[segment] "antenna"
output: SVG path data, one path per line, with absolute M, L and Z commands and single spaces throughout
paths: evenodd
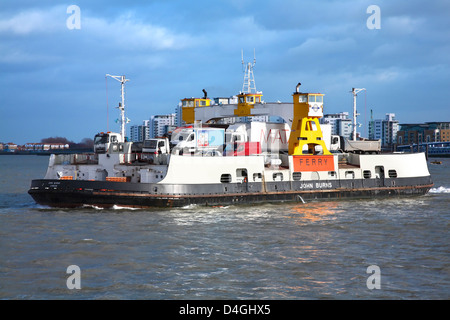
M 128 119 L 125 119 L 125 83 L 129 81 L 130 80 L 125 78 L 125 75 L 121 76 L 115 76 L 108 74 L 107 73 L 105 77 L 110 77 L 120 82 L 121 84 L 121 103 L 119 103 L 119 107 L 118 107 L 121 111 L 121 117 L 120 121 L 121 125 L 121 135 L 124 142 L 125 140 L 125 125 L 128 121 Z
M 106 101 L 107 113 L 106 120 L 107 124 L 106 125 L 107 131 L 109 131 L 109 111 L 108 94 L 107 77 L 106 75 L 105 78 L 106 94 Z
M 359 114 L 357 113 L 356 106 L 356 98 L 357 94 L 361 91 L 366 90 L 365 88 L 352 88 L 352 90 L 351 92 L 353 96 L 353 127 L 352 140 L 355 141 L 356 139 L 357 134 L 356 132 L 357 124 L 356 119 Z
M 242 90 L 242 93 L 252 93 L 252 91 L 257 94 L 256 87 L 256 86 L 254 78 L 253 69 L 256 63 L 256 59 L 255 48 L 254 51 L 254 57 L 253 64 L 249 62 L 245 65 L 243 55 L 243 50 L 241 51 L 243 70 L 244 74 L 244 78 Z

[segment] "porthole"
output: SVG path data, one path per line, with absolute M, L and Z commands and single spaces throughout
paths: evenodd
M 397 174 L 396 170 L 388 170 L 388 174 L 389 178 L 397 178 Z
M 231 183 L 232 179 L 231 174 L 222 174 L 220 180 L 221 183 Z
M 293 179 L 294 181 L 298 181 L 301 180 L 302 173 L 300 172 L 293 172 Z

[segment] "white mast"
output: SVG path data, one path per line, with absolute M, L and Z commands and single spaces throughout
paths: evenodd
M 121 96 L 122 102 L 120 103 L 118 108 L 121 110 L 121 121 L 120 119 L 121 125 L 121 135 L 124 142 L 125 140 L 125 123 L 126 125 L 125 116 L 125 83 L 129 81 L 130 80 L 125 78 L 125 75 L 121 76 L 116 76 L 108 74 L 105 75 L 108 76 L 120 82 L 121 82 Z
M 249 62 L 246 66 L 244 72 L 244 80 L 242 89 L 242 93 L 252 93 L 253 89 L 253 93 L 257 93 L 256 90 L 256 86 L 253 73 L 253 67 L 254 67 L 256 63 L 255 50 L 254 51 L 254 59 L 253 64 Z M 242 55 L 242 64 L 244 68 L 244 65 L 243 50 L 241 51 Z
M 356 104 L 356 99 L 357 93 L 361 92 L 359 91 L 367 90 L 364 88 L 352 88 L 352 90 L 351 92 L 353 96 L 353 127 L 352 140 L 355 141 L 357 136 L 356 127 L 357 129 L 357 121 L 356 119 L 359 114 L 357 113 Z

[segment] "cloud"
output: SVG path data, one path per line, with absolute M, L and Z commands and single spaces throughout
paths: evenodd
M 50 32 L 54 32 L 59 29 L 64 28 L 65 24 L 66 10 L 66 6 L 56 6 L 47 10 L 39 9 L 33 9 L 20 12 L 9 18 L 4 15 L 0 17 L 0 33 L 9 33 L 19 35 L 26 35 L 34 33 Z
M 256 52 L 255 78 L 258 90 L 263 90 L 266 101 L 291 101 L 291 92 L 300 80 L 306 89 L 327 94 L 327 108 L 345 111 L 350 100 L 348 91 L 353 87 L 365 87 L 372 106 L 379 110 L 401 114 L 399 110 L 422 110 L 423 97 L 411 97 L 417 88 L 442 99 L 442 114 L 448 118 L 450 47 L 449 1 L 437 0 L 424 6 L 421 0 L 401 1 L 380 1 L 381 15 L 381 30 L 368 30 L 366 8 L 373 3 L 368 0 L 342 1 L 287 0 L 282 2 L 262 0 L 184 1 L 78 1 L 81 11 L 81 29 L 69 30 L 66 24 L 68 17 L 67 8 L 71 2 L 59 5 L 53 0 L 43 0 L 38 3 L 28 0 L 2 0 L 0 12 L 0 83 L 4 91 L 5 119 L 15 119 L 0 127 L 12 142 L 21 131 L 36 136 L 37 142 L 45 135 L 61 135 L 77 141 L 72 135 L 82 134 L 82 138 L 98 129 L 98 119 L 103 119 L 105 88 L 104 77 L 106 73 L 127 75 L 131 80 L 127 88 L 130 117 L 135 124 L 153 114 L 171 112 L 181 97 L 201 94 L 201 88 L 208 88 L 209 96 L 232 95 L 242 88 L 241 48 L 246 62 L 253 61 L 253 48 Z M 44 123 L 53 128 L 50 120 L 62 125 L 59 132 L 43 134 Z M 117 83 L 110 85 L 110 106 L 118 94 Z M 80 133 L 79 123 L 86 127 Z
M 309 38 L 300 45 L 296 47 L 289 49 L 290 53 L 295 54 L 299 54 L 328 55 L 333 54 L 339 52 L 347 52 L 356 48 L 356 43 L 355 39 L 346 37 L 347 38 L 339 39 L 317 38 Z
M 279 40 L 281 33 L 275 30 L 268 29 L 259 24 L 253 15 L 243 15 L 219 20 L 215 25 L 211 25 L 209 29 L 200 30 L 203 37 L 204 43 L 213 48 L 220 48 L 226 50 L 233 49 L 241 49 L 253 51 L 253 48 L 257 47 L 261 48 L 271 45 Z
M 180 33 L 173 31 L 166 27 L 162 26 L 154 25 L 150 23 L 141 21 L 134 12 L 130 12 L 121 15 L 112 21 L 106 20 L 108 19 L 89 16 L 83 18 L 83 29 L 89 36 L 122 50 L 146 49 L 157 50 L 177 50 L 192 46 L 198 43 L 198 39 L 186 33 Z
M 382 20 L 382 28 L 386 28 L 391 34 L 398 35 L 407 35 L 412 34 L 424 26 L 424 19 L 420 18 L 414 18 L 404 15 L 402 16 L 391 16 L 386 18 Z
M 67 28 L 66 21 L 70 16 L 67 12 L 67 7 L 59 5 L 46 9 L 32 9 L 20 12 L 10 17 L 4 15 L 0 16 L 0 33 L 23 36 L 41 34 L 65 34 L 69 36 L 71 31 L 73 33 L 79 32 L 85 36 L 121 49 L 151 49 L 155 50 L 180 49 L 197 44 L 196 38 L 186 33 L 173 31 L 167 27 L 155 25 L 151 23 L 143 21 L 136 13 L 132 11 L 122 14 L 111 20 L 105 17 L 101 17 L 93 15 L 87 10 L 81 9 L 81 30 L 70 30 Z

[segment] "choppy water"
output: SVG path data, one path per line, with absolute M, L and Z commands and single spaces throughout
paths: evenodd
M 26 192 L 32 179 L 44 177 L 49 157 L 29 156 L 0 156 L 0 299 L 322 299 L 450 299 L 450 248 L 449 244 L 450 200 L 450 159 L 442 159 L 443 165 L 429 165 L 436 185 L 429 194 L 421 197 L 286 204 L 211 208 L 195 206 L 177 209 L 130 210 L 117 207 L 113 209 L 84 208 L 80 209 L 52 209 L 36 205 Z M 69 265 L 78 265 L 81 271 L 81 289 L 68 289 L 66 281 L 72 275 L 66 272 Z M 369 289 L 367 268 L 373 264 L 380 268 L 379 289 Z

